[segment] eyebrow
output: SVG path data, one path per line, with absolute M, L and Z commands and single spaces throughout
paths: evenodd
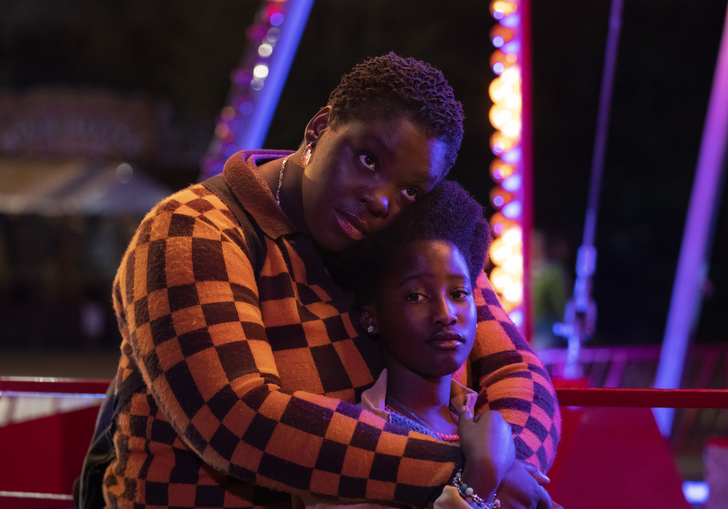
M 418 280 L 426 276 L 433 275 L 428 272 L 421 272 L 419 273 L 415 273 L 403 278 L 399 282 L 399 287 L 405 286 L 408 282 Z M 448 277 L 456 278 L 460 279 L 464 282 L 469 283 L 471 278 L 467 275 L 451 273 L 448 273 Z

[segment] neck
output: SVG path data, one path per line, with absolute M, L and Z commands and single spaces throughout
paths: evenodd
M 303 210 L 302 197 L 302 186 L 303 168 L 299 165 L 300 157 L 298 150 L 289 157 L 284 171 L 279 195 L 280 201 L 279 205 L 288 218 L 292 221 L 297 228 L 302 231 L 307 231 Z M 279 186 L 281 170 L 283 159 L 277 159 L 264 163 L 257 168 L 259 172 L 267 183 L 273 195 L 275 196 Z
M 414 415 L 428 425 L 432 430 L 448 434 L 457 433 L 457 426 L 454 422 L 450 412 L 451 381 L 452 375 L 434 379 L 428 379 L 409 370 L 385 352 L 385 361 L 387 369 L 387 404 L 396 411 L 409 418 L 408 412 Z

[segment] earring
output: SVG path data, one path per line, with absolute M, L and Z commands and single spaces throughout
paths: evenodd
M 311 158 L 312 154 L 312 143 L 309 143 L 306 147 L 304 152 L 302 156 L 301 157 L 301 166 L 305 168 L 308 164 Z
M 369 325 L 366 331 L 369 334 L 374 334 L 375 330 L 375 327 L 373 325 Z

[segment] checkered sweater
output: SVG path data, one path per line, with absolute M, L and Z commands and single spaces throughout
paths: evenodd
M 122 382 L 134 368 L 141 372 L 146 385 L 122 407 L 114 437 L 117 458 L 107 470 L 103 483 L 108 506 L 130 508 L 216 507 L 235 508 L 290 506 L 290 493 L 407 504 L 422 507 L 435 498 L 463 461 L 459 448 L 391 424 L 354 404 L 362 391 L 372 385 L 383 367 L 381 353 L 349 314 L 353 299 L 331 281 L 309 237 L 297 230 L 275 202 L 271 192 L 254 167 L 256 159 L 283 157 L 290 152 L 263 151 L 235 154 L 225 166 L 223 177 L 265 234 L 268 253 L 257 281 L 247 255 L 244 236 L 229 208 L 199 183 L 164 200 L 144 218 L 124 257 L 114 283 L 113 299 L 123 339 L 117 381 Z M 551 383 L 541 363 L 505 315 L 484 275 L 475 294 L 480 325 L 469 367 L 470 377 L 480 389 L 479 407 L 500 410 L 513 427 L 519 457 L 546 469 L 554 457 L 561 422 Z

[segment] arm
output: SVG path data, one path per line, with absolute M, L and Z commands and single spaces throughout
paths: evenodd
M 476 413 L 487 409 L 499 411 L 512 428 L 516 449 L 516 459 L 530 462 L 546 473 L 553 461 L 560 434 L 561 420 L 558 404 L 553 386 L 542 363 L 509 319 L 499 303 L 485 274 L 481 273 L 476 283 L 477 289 L 475 294 L 479 325 L 475 344 L 470 357 L 470 364 L 473 383 L 480 391 Z
M 115 304 L 125 338 L 131 343 L 137 364 L 158 406 L 180 438 L 208 464 L 234 477 L 280 491 L 334 496 L 349 500 L 363 499 L 393 501 L 425 507 L 463 461 L 459 448 L 390 425 L 382 419 L 351 404 L 306 392 L 283 393 L 273 352 L 266 336 L 253 270 L 242 248 L 243 240 L 221 202 L 199 186 L 177 194 L 145 219 L 131 244 L 120 269 L 114 294 Z M 275 279 L 287 267 L 275 244 L 269 241 L 268 254 L 279 257 L 265 266 L 263 274 Z

